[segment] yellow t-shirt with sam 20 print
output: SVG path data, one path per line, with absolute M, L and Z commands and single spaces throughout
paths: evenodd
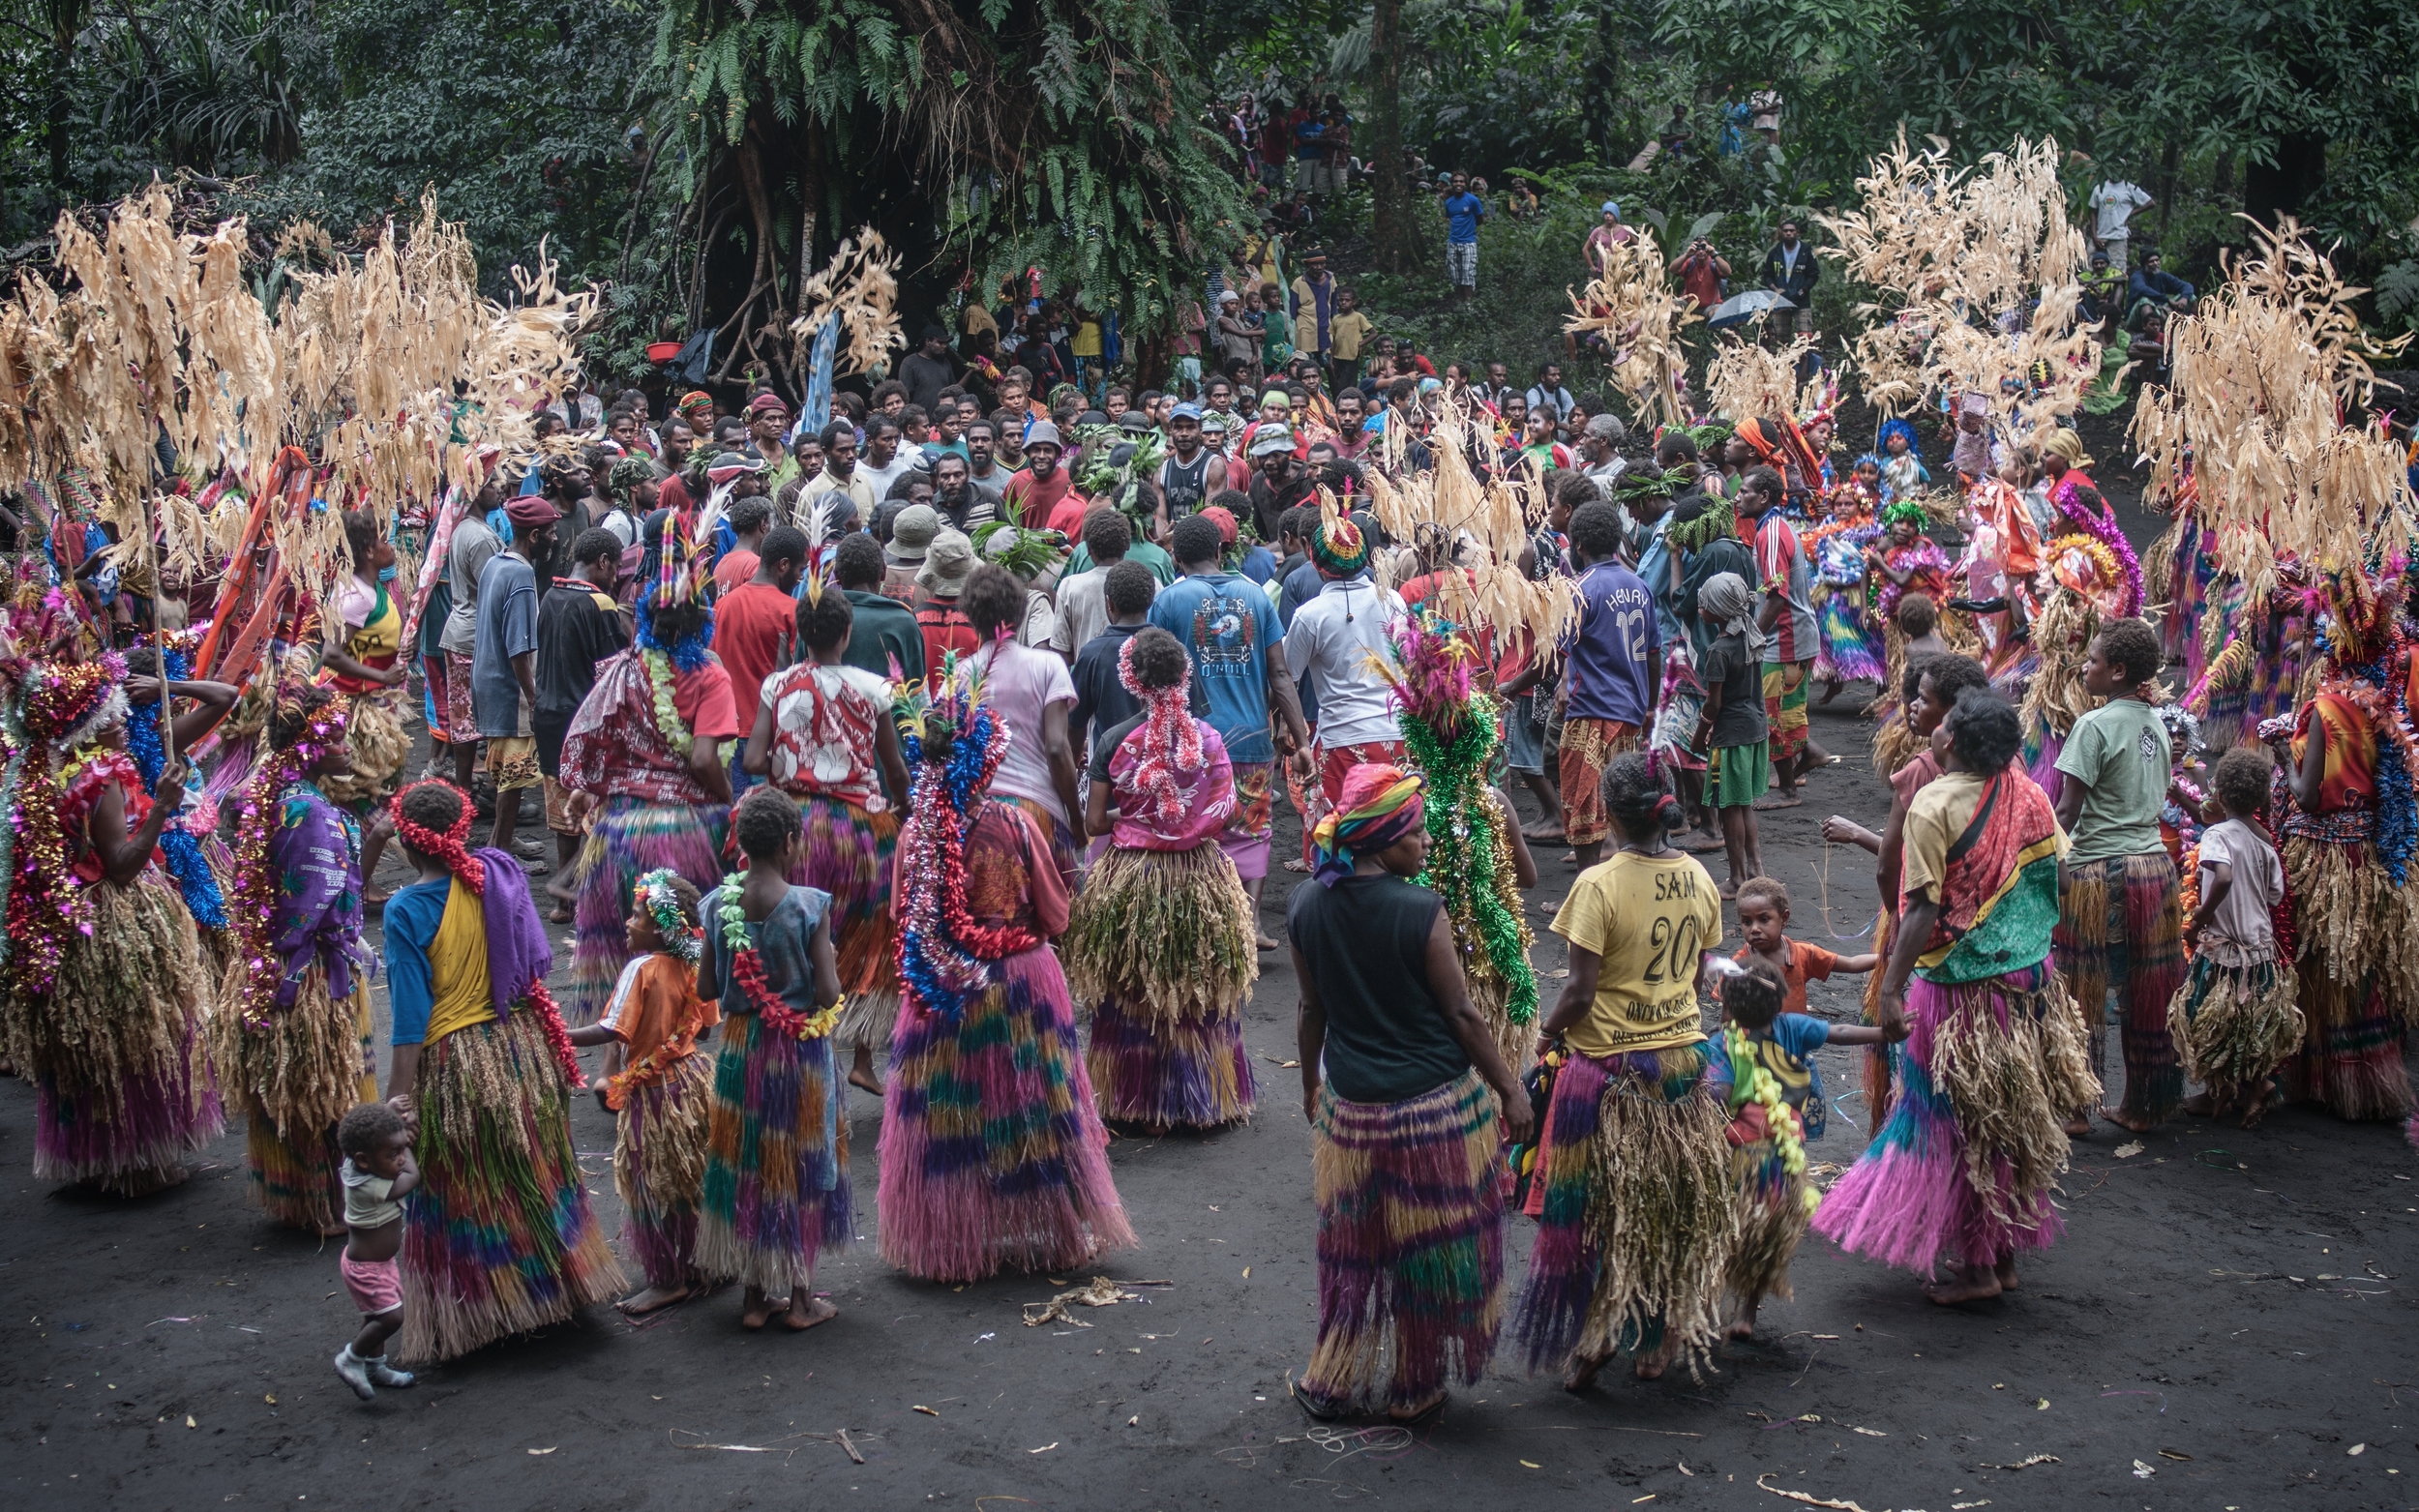
M 1598 1057 L 1687 1045 L 1703 1038 L 1696 992 L 1701 955 L 1722 942 L 1721 902 L 1710 874 L 1691 855 L 1675 851 L 1659 858 L 1620 850 L 1580 875 L 1551 927 L 1573 946 L 1598 954 L 1601 961 L 1595 996 L 1587 1014 L 1566 1033 L 1566 1043 L 1576 1052 Z

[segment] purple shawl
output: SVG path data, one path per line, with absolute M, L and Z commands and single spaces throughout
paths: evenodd
M 501 849 L 482 848 L 474 852 L 486 871 L 481 897 L 494 1011 L 501 1019 L 525 997 L 532 984 L 542 982 L 552 966 L 551 945 L 531 898 L 528 878 L 516 858 Z
M 314 964 L 323 964 L 330 996 L 339 1002 L 352 996 L 356 965 L 367 966 L 370 958 L 361 949 L 363 914 L 359 835 L 354 823 L 311 785 L 296 782 L 285 789 L 277 808 L 276 826 L 268 840 L 268 862 L 277 879 L 279 901 L 275 932 L 270 941 L 281 969 L 275 1002 L 280 1011 L 292 1008 L 300 982 Z

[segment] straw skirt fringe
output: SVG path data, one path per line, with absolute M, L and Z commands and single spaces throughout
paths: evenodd
M 617 1115 L 613 1174 L 624 1211 L 623 1248 L 651 1287 L 670 1289 L 689 1285 L 701 1274 L 696 1260 L 700 1204 L 707 1155 L 707 1127 L 713 1089 L 713 1056 L 700 1050 L 683 1058 L 662 1081 L 629 1091 Z
M 2259 1089 L 2303 1042 L 2306 1023 L 2296 1003 L 2300 984 L 2291 965 L 2271 962 L 2244 967 L 2225 966 L 2205 956 L 2195 959 L 2186 981 L 2176 990 L 2168 1009 L 2169 1029 L 2190 1075 L 2203 1083 L 2221 1109 L 2249 1091 Z
M 2320 1104 L 2343 1118 L 2359 1121 L 2405 1118 L 2414 1110 L 2413 1090 L 2400 1051 L 2403 1030 L 2419 1009 L 2419 992 L 2410 979 L 2419 969 L 2419 930 L 2413 923 L 2419 886 L 2392 887 L 2371 845 L 2328 843 L 2314 837 L 2286 835 L 2280 851 L 2296 911 L 2298 1001 L 2306 1023 L 2303 1043 L 2283 1068 L 2288 1099 Z
M 212 1020 L 214 1051 L 225 1091 L 239 1102 L 247 1117 L 246 1151 L 252 1194 L 273 1223 L 316 1230 L 334 1227 L 343 1220 L 342 1159 L 334 1141 L 335 1125 L 349 1109 L 376 1098 L 372 1000 L 367 977 L 356 976 L 352 993 L 341 1001 L 330 998 L 324 966 L 313 965 L 297 988 L 294 1003 L 259 1031 L 247 1026 L 236 1010 L 245 979 L 240 962 L 223 977 L 223 1001 L 230 1006 Z

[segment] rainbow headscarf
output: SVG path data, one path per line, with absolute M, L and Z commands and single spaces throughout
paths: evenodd
M 1424 824 L 1424 779 L 1387 763 L 1366 763 L 1354 767 L 1345 780 L 1335 808 L 1318 822 L 1312 836 L 1315 852 L 1314 878 L 1329 889 L 1354 871 L 1357 856 L 1383 851 Z

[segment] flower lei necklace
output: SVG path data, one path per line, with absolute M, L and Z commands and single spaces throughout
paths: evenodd
M 845 1007 L 845 996 L 816 1014 L 803 1014 L 790 1007 L 769 986 L 760 952 L 749 934 L 740 898 L 747 875 L 736 872 L 722 878 L 718 915 L 725 948 L 732 954 L 732 976 L 738 982 L 754 1011 L 766 1027 L 782 1037 L 804 1041 L 822 1038 L 830 1034 Z
M 673 697 L 674 674 L 671 659 L 664 651 L 650 647 L 642 649 L 641 658 L 648 675 L 656 725 L 672 753 L 685 759 L 693 748 L 693 734 L 678 713 Z
M 655 927 L 667 943 L 667 952 L 683 961 L 694 964 L 700 959 L 702 949 L 702 928 L 688 919 L 671 883 L 676 874 L 669 868 L 660 868 L 642 875 L 637 880 L 634 890 L 638 899 L 646 908 Z
M 1733 1070 L 1735 1096 L 1742 1105 L 1751 1101 L 1764 1109 L 1768 1128 L 1786 1173 L 1802 1177 L 1807 1165 L 1797 1112 L 1787 1105 L 1777 1079 L 1763 1065 L 1748 1035 L 1735 1023 L 1724 1026 L 1725 1049 Z M 1809 1213 L 1820 1203 L 1821 1194 L 1809 1187 L 1804 1193 L 1805 1203 Z

